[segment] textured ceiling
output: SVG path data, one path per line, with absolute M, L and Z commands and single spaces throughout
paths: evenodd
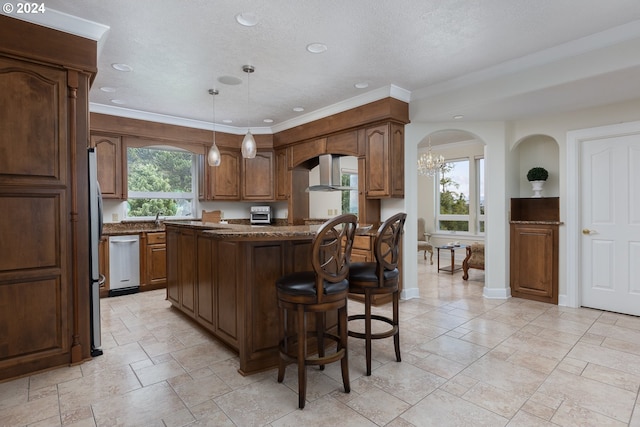
M 502 120 L 549 113 L 640 97 L 640 2 L 636 0 L 479 0 L 376 0 L 249 0 L 229 1 L 207 0 L 47 0 L 46 7 L 110 27 L 100 44 L 99 71 L 91 92 L 92 109 L 130 115 L 140 111 L 202 122 L 199 126 L 212 122 L 212 100 L 207 91 L 213 86 L 221 92 L 216 98 L 216 123 L 224 128 L 223 119 L 231 120 L 229 129 L 243 132 L 247 124 L 261 132 L 278 131 L 355 104 L 392 94 L 411 102 L 412 121 L 449 121 L 454 114 L 464 114 L 464 120 Z M 239 13 L 254 13 L 259 23 L 253 27 L 242 27 L 233 18 Z M 305 45 L 315 42 L 326 43 L 328 50 L 320 55 L 306 52 Z M 257 71 L 250 76 L 250 107 L 247 101 L 247 75 L 241 70 L 244 64 L 254 65 Z M 126 63 L 134 68 L 130 73 L 117 72 L 109 65 L 113 63 Z M 238 85 L 223 85 L 216 80 L 223 75 L 241 79 Z M 113 94 L 100 91 L 104 85 L 118 89 Z M 368 89 L 356 89 L 353 84 L 366 81 Z M 112 98 L 126 102 L 118 107 L 111 102 Z M 300 105 L 305 112 L 292 111 Z

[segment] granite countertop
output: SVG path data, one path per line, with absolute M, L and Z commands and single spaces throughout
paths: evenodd
M 236 238 L 280 238 L 284 237 L 305 238 L 313 238 L 322 224 L 298 225 L 256 225 L 234 224 L 210 223 L 204 223 L 200 221 L 176 222 L 166 221 L 167 225 L 201 230 L 216 237 L 221 239 Z M 360 229 L 356 231 L 358 235 L 369 235 L 370 229 Z
M 110 236 L 122 235 L 137 234 L 145 232 L 164 232 L 165 228 L 162 222 L 158 225 L 155 221 L 151 220 L 152 221 L 124 221 L 116 223 L 103 223 L 103 235 Z

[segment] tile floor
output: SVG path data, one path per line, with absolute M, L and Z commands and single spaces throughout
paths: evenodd
M 283 385 L 276 382 L 276 370 L 245 377 L 238 374 L 236 356 L 168 306 L 163 290 L 102 300 L 104 355 L 86 363 L 0 383 L 0 426 L 313 426 L 318 425 L 373 426 L 640 426 L 640 318 L 587 309 L 572 309 L 513 298 L 509 300 L 487 300 L 482 297 L 484 272 L 471 269 L 469 282 L 463 282 L 460 274 L 436 274 L 435 267 L 420 259 L 419 280 L 421 298 L 401 302 L 401 327 L 402 363 L 395 363 L 391 339 L 374 342 L 374 370 L 370 377 L 364 376 L 363 341 L 350 338 L 351 394 L 342 392 L 339 364 L 328 365 L 324 372 L 309 368 L 308 403 L 303 411 L 297 409 L 296 368 L 289 366 Z M 362 305 L 350 302 L 350 311 L 362 310 Z

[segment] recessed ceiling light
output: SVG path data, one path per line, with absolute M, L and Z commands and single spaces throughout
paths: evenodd
M 121 99 L 111 99 L 111 102 L 115 104 L 122 105 L 122 104 L 126 104 L 126 101 Z
M 249 12 L 246 12 L 242 13 L 238 13 L 235 17 L 236 21 L 241 25 L 249 27 L 255 26 L 257 24 L 258 20 L 257 16 L 255 13 Z
M 122 63 L 114 63 L 110 65 L 113 66 L 111 67 L 119 71 L 126 72 L 130 72 L 134 69 L 132 67 L 126 64 Z
M 361 82 L 354 84 L 354 87 L 359 89 L 363 89 L 368 87 L 370 85 L 366 82 Z
M 116 92 L 116 88 L 105 86 L 104 87 L 100 87 L 100 90 L 104 92 L 111 93 Z
M 294 106 L 293 111 L 297 112 L 301 112 L 305 110 L 304 109 L 303 107 L 295 107 Z
M 274 120 L 272 119 L 264 119 L 263 122 L 266 123 L 273 123 Z
M 222 76 L 218 78 L 219 82 L 226 85 L 238 85 L 242 83 L 242 79 L 232 76 Z
M 223 123 L 228 123 L 226 124 L 232 123 L 234 122 L 230 119 L 225 119 L 224 118 Z
M 325 44 L 321 43 L 310 43 L 312 44 L 308 44 L 306 48 L 308 52 L 317 54 L 325 52 L 327 50 L 327 46 Z
M 465 116 L 461 115 L 455 115 L 454 114 L 453 119 L 458 120 L 462 119 Z

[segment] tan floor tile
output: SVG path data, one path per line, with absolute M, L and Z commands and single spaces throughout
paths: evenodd
M 61 421 L 59 416 L 52 416 L 52 417 L 33 423 L 30 424 L 26 427 L 57 427 L 62 426 Z
M 474 363 L 461 372 L 465 375 L 486 383 L 503 390 L 523 395 L 531 395 L 542 384 L 547 376 L 544 374 L 526 367 L 518 366 L 508 362 L 489 356 Z
M 14 406 L 4 409 L 0 413 L 0 426 L 20 426 L 30 424 L 48 419 L 55 416 L 59 417 L 60 413 L 60 409 L 57 395 L 35 400 L 19 405 Z
M 135 390 L 128 393 L 101 399 L 92 405 L 97 426 L 112 426 L 116 425 L 137 426 L 161 425 L 164 420 L 175 420 L 176 413 L 182 415 L 182 425 L 195 420 L 186 409 L 180 398 L 166 382 L 163 382 Z
M 219 378 L 215 375 L 207 376 L 194 379 L 188 374 L 183 375 L 168 379 L 168 382 L 185 404 L 189 407 L 193 407 L 215 398 L 233 390 Z
M 425 358 L 421 359 L 413 363 L 415 365 L 426 371 L 430 372 L 441 377 L 448 379 L 452 378 L 464 369 L 466 365 L 434 354 L 430 354 Z
M 463 395 L 461 397 L 479 406 L 504 417 L 509 418 L 513 417 L 522 406 L 527 399 L 528 395 L 520 394 L 499 389 L 493 386 L 482 382 L 478 382 Z
M 377 388 L 373 388 L 365 392 L 356 398 L 349 401 L 347 405 L 370 420 L 381 426 L 387 425 L 391 421 L 408 409 L 411 405 L 382 390 Z
M 477 379 L 467 376 L 463 374 L 459 374 L 439 388 L 443 390 L 458 397 L 462 396 L 470 390 L 473 386 L 479 382 Z
M 587 344 L 578 343 L 572 349 L 568 356 L 577 359 L 630 373 L 636 375 L 640 375 L 640 355 L 637 355 L 622 351 L 606 348 L 602 346 L 595 346 Z
M 640 389 L 640 376 L 627 373 L 619 370 L 613 369 L 590 363 L 589 363 L 582 373 L 582 376 L 627 390 L 629 391 L 636 392 Z
M 287 415 L 271 423 L 271 426 L 276 427 L 324 426 L 374 427 L 377 425 L 354 410 L 332 398 L 327 396 L 321 399 L 308 403 L 303 411 L 293 411 Z
M 80 366 L 73 366 L 69 367 L 66 367 L 33 375 L 29 379 L 29 389 L 32 391 L 44 387 L 46 387 L 78 378 L 82 376 L 82 371 Z
M 595 412 L 625 423 L 629 421 L 637 393 L 628 391 L 580 376 L 556 370 L 552 373 L 539 388 L 539 392 L 555 397 L 564 399 L 567 404 L 572 403 L 566 408 L 572 408 L 577 405 L 587 410 Z
M 543 418 L 538 417 L 533 414 L 523 411 L 519 411 L 511 420 L 507 425 L 507 427 L 554 427 L 557 425 L 548 421 Z
M 22 378 L 0 383 L 0 411 L 6 408 L 21 404 L 28 402 L 29 394 L 29 378 L 27 377 Z
M 505 426 L 509 420 L 494 413 L 465 400 L 443 391 L 437 390 L 429 395 L 404 413 L 400 417 L 418 426 L 437 426 L 441 427 L 456 426 L 464 427 L 469 426 Z
M 562 426 L 573 427 L 573 426 L 586 427 L 601 427 L 605 426 L 618 427 L 622 427 L 627 426 L 627 422 L 624 422 L 610 418 L 598 412 L 590 410 L 571 401 L 565 401 L 556 412 L 551 421 L 555 424 Z
M 220 361 L 234 357 L 236 355 L 221 344 L 213 342 L 206 342 L 171 353 L 174 359 L 188 371 L 194 370 L 208 366 Z
M 557 359 L 527 352 L 519 350 L 509 356 L 506 360 L 510 363 L 537 371 L 546 374 L 550 374 L 556 367 L 561 362 Z
M 215 398 L 214 401 L 235 424 L 244 426 L 269 424 L 298 409 L 298 395 L 285 385 L 277 383 L 276 379 L 272 379 L 250 384 L 244 387 L 232 391 L 222 396 Z
M 447 336 L 440 336 L 418 347 L 421 349 L 464 364 L 468 364 L 473 362 L 481 357 L 489 351 L 489 348 L 460 340 Z
M 134 369 L 135 372 L 143 387 L 163 381 L 186 373 L 186 372 L 178 362 L 174 360 L 168 362 L 157 364 L 139 369 Z
M 404 363 L 389 363 L 376 370 L 371 376 L 371 380 L 373 384 L 400 399 L 411 404 L 415 404 L 421 399 L 446 382 L 447 380 L 411 365 Z

